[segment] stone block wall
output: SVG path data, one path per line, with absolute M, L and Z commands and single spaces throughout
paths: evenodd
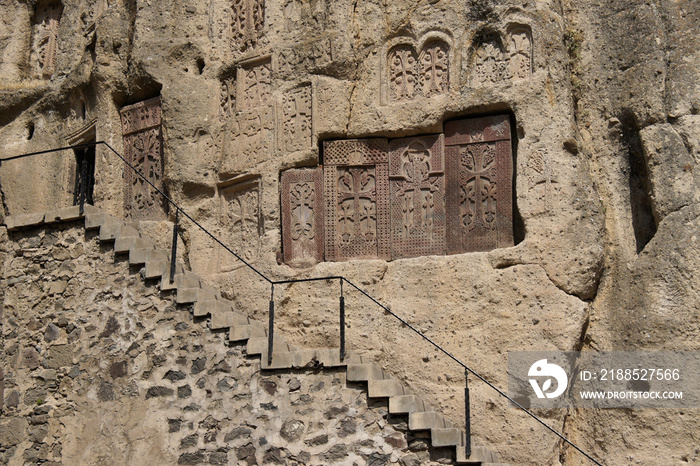
M 146 282 L 124 257 L 115 257 L 110 244 L 100 243 L 98 237 L 77 223 L 11 232 L 2 231 L 2 289 L 4 293 L 1 334 L 4 343 L 0 361 L 5 387 L 0 418 L 0 464 L 275 464 L 298 465 L 343 464 L 391 464 L 412 465 L 451 462 L 455 452 L 430 447 L 429 435 L 409 434 L 406 416 L 388 416 L 386 401 L 369 401 L 361 385 L 346 382 L 344 370 L 277 372 L 261 373 L 259 359 L 246 357 L 243 345 L 227 345 L 225 332 L 210 331 L 204 318 L 193 319 L 189 306 L 175 304 L 175 294 L 161 293 L 155 283 Z

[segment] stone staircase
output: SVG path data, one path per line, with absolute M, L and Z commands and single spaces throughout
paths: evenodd
M 77 206 L 50 212 L 21 215 L 7 218 L 5 223 L 10 230 L 50 223 L 80 220 L 84 218 L 86 230 L 99 229 L 99 239 L 103 242 L 113 242 L 115 254 L 128 254 L 130 264 L 143 267 L 142 273 L 145 279 L 160 280 L 161 291 L 176 291 L 176 302 L 180 304 L 191 304 L 195 317 L 210 317 L 210 329 L 228 329 L 229 342 L 245 343 L 248 356 L 261 356 L 261 370 L 278 370 L 308 368 L 345 368 L 347 382 L 366 382 L 368 398 L 388 399 L 388 413 L 408 415 L 408 428 L 413 431 L 429 431 L 432 447 L 454 447 L 456 451 L 456 464 L 489 465 L 501 465 L 497 454 L 484 447 L 473 446 L 470 457 L 466 457 L 465 438 L 464 432 L 400 382 L 372 362 L 350 352 L 341 362 L 338 349 L 300 349 L 288 344 L 283 337 L 275 337 L 273 344 L 273 357 L 268 363 L 268 342 L 266 326 L 234 308 L 234 304 L 221 296 L 220 292 L 207 284 L 196 274 L 184 269 L 181 264 L 176 264 L 174 280 L 170 283 L 170 251 L 157 249 L 152 241 L 141 236 L 137 230 L 123 221 L 87 205 L 82 217 Z

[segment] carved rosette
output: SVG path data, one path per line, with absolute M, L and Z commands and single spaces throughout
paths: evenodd
M 284 95 L 282 99 L 283 135 L 283 142 L 282 146 L 283 150 L 290 151 L 309 149 L 312 144 L 312 93 L 311 86 L 305 86 L 292 91 Z
M 443 153 L 444 141 L 443 135 L 392 140 L 389 147 L 390 156 L 391 252 L 392 259 L 445 253 L 445 198 L 444 157 Z
M 291 169 L 282 173 L 281 183 L 283 247 L 284 262 L 291 265 L 300 266 L 310 265 L 322 261 L 324 254 L 323 176 L 321 168 L 314 169 Z
M 387 58 L 388 70 L 388 76 L 390 91 L 390 98 L 394 101 L 406 101 L 411 100 L 415 97 L 418 86 L 418 62 L 415 51 L 410 45 L 398 45 L 390 50 Z
M 447 175 L 447 250 L 448 254 L 477 251 L 485 251 L 500 247 L 513 246 L 512 209 L 512 159 L 509 117 L 504 115 L 490 117 L 452 121 L 445 124 L 445 151 Z
M 390 236 L 389 217 L 388 148 L 387 139 L 366 139 L 360 140 L 326 141 L 324 145 L 324 197 L 326 202 L 325 217 L 326 239 L 325 251 L 327 260 L 339 260 L 379 258 L 390 259 L 389 240 Z
M 232 0 L 231 36 L 234 44 L 241 52 L 256 45 L 263 33 L 264 25 L 264 17 L 265 7 L 264 0 Z
M 427 97 L 447 93 L 449 89 L 449 64 L 448 45 L 441 41 L 431 41 L 424 46 L 421 52 L 420 59 L 421 73 L 420 77 L 422 92 L 423 96 Z
M 160 98 L 158 97 L 122 108 L 120 112 L 121 117 L 125 156 L 126 160 L 150 181 L 155 186 L 162 191 L 163 187 L 162 115 Z M 155 190 L 140 176 L 127 166 L 125 170 L 125 212 L 127 217 L 134 219 L 160 219 L 165 217 L 167 206 L 162 196 Z
M 33 35 L 33 52 L 36 69 L 36 76 L 41 79 L 48 79 L 53 75 L 55 68 L 55 61 L 58 44 L 58 30 L 63 7 L 60 1 L 56 0 L 51 0 L 47 1 L 41 1 L 37 4 L 34 18 Z

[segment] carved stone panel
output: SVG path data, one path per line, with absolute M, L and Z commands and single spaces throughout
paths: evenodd
M 283 172 L 281 179 L 282 222 L 284 262 L 291 265 L 304 266 L 322 261 L 324 256 L 324 229 L 322 168 L 314 169 L 293 169 Z
M 222 121 L 232 118 L 236 109 L 236 81 L 234 76 L 225 77 L 221 82 L 220 105 L 220 114 Z
M 271 101 L 272 83 L 272 69 L 270 59 L 255 62 L 244 65 L 239 69 L 237 83 L 238 81 L 238 89 L 236 102 L 238 111 L 243 111 L 259 107 L 270 105 Z
M 227 176 L 236 176 L 250 169 L 267 158 L 274 152 L 275 146 L 274 130 L 275 126 L 275 115 L 272 107 L 265 107 L 243 112 L 237 112 L 230 121 L 229 131 L 225 137 L 229 138 L 225 141 L 220 166 L 220 175 Z
M 310 84 L 293 90 L 282 95 L 282 134 L 281 149 L 285 151 L 294 151 L 308 149 L 312 147 L 312 88 Z
M 405 101 L 412 100 L 415 96 L 418 89 L 418 61 L 415 50 L 409 45 L 397 45 L 390 50 L 387 57 L 389 91 L 390 101 Z
M 508 76 L 507 67 L 507 63 L 500 43 L 495 39 L 489 39 L 477 45 L 474 53 L 472 75 L 472 85 L 477 86 L 483 86 L 492 85 L 502 81 Z
M 326 0 L 285 0 L 284 7 L 285 28 L 286 32 L 297 32 L 306 29 L 311 29 L 316 32 L 323 32 L 326 28 L 326 21 L 329 15 L 328 5 Z
M 513 174 L 510 123 L 508 115 L 496 116 L 452 121 L 445 124 L 445 148 L 447 179 L 447 252 L 451 254 L 476 251 L 484 251 L 513 245 L 512 196 Z
M 333 38 L 325 38 L 315 41 L 295 44 L 295 46 L 291 48 L 282 49 L 277 56 L 277 69 L 281 76 L 290 76 L 299 73 L 306 73 L 313 72 L 328 66 L 333 62 L 335 42 Z
M 263 225 L 260 207 L 260 186 L 259 179 L 255 179 L 232 184 L 225 184 L 219 187 L 220 210 L 219 217 L 221 236 L 225 244 L 246 261 L 250 261 L 256 258 L 260 252 L 261 240 L 263 233 Z M 220 247 L 219 272 L 226 272 L 244 265 L 231 254 Z
M 445 206 L 444 147 L 444 139 L 443 135 L 391 140 L 389 148 L 390 155 L 391 255 L 392 259 L 425 255 L 445 255 Z
M 241 52 L 256 45 L 263 32 L 264 25 L 265 5 L 264 0 L 232 0 L 231 6 L 232 10 L 231 25 L 231 34 L 233 43 Z
M 430 97 L 448 92 L 449 88 L 449 50 L 447 44 L 441 41 L 434 40 L 427 43 L 421 51 L 420 58 L 420 63 L 421 73 L 420 78 L 422 93 L 423 96 Z
M 162 118 L 160 96 L 148 100 L 124 107 L 120 110 L 122 126 L 125 156 L 126 160 L 148 179 L 154 186 L 163 191 L 163 161 L 162 130 L 161 126 Z M 156 191 L 141 177 L 137 175 L 129 167 L 125 167 L 124 173 L 125 183 L 125 212 L 128 217 L 134 219 L 159 219 L 164 218 L 167 206 L 162 196 Z
M 532 41 L 530 29 L 525 26 L 518 26 L 510 29 L 508 34 L 509 40 L 509 69 L 511 77 L 515 80 L 528 78 L 532 72 Z
M 60 19 L 62 14 L 63 6 L 61 2 L 57 0 L 45 0 L 38 2 L 36 7 L 32 35 L 32 48 L 33 64 L 35 72 L 35 77 L 41 79 L 48 79 L 53 75 L 55 68 L 55 61 L 58 44 L 58 32 Z
M 324 197 L 326 202 L 325 217 L 326 243 L 325 248 L 327 260 L 340 260 L 377 258 L 390 259 L 388 157 L 388 146 L 386 138 L 328 141 L 324 142 Z

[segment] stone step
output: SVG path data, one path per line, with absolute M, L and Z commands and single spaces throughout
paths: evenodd
M 389 402 L 389 412 L 393 414 L 408 414 L 414 412 L 418 412 L 425 411 L 426 409 L 425 403 L 418 397 L 414 395 L 399 395 L 397 396 L 390 397 Z
M 220 301 L 215 301 L 215 311 L 211 315 L 211 328 L 214 329 L 230 328 L 238 326 L 248 326 L 248 318 L 243 314 L 233 309 L 230 305 Z
M 438 447 L 457 446 L 461 445 L 462 430 L 455 428 L 433 428 L 431 431 L 431 442 L 433 447 Z
M 264 359 L 266 359 L 268 344 L 268 337 L 249 338 L 246 349 L 248 355 L 264 355 Z M 273 354 L 280 352 L 289 352 L 290 348 L 284 339 L 275 336 L 273 344 Z
M 80 214 L 80 207 L 76 205 L 77 206 L 68 207 L 52 211 L 46 212 L 44 219 L 44 223 L 51 223 L 63 221 L 71 221 L 83 218 Z M 91 205 L 85 203 L 84 208 L 84 214 L 86 215 L 91 212 L 97 212 L 97 209 Z
M 107 241 L 116 240 L 119 236 L 134 237 L 138 237 L 140 236 L 137 230 L 134 228 L 119 222 L 120 223 L 111 223 L 107 222 L 100 226 L 100 241 Z
M 250 320 L 248 325 L 243 325 L 232 327 L 229 331 L 229 340 L 233 342 L 247 340 L 251 338 L 258 338 L 265 337 L 266 333 L 265 328 L 263 324 L 257 322 L 253 323 Z
M 132 265 L 137 265 L 146 264 L 149 260 L 153 259 L 163 261 L 168 257 L 162 252 L 153 248 L 133 249 L 133 248 L 129 250 L 129 263 Z
M 5 218 L 5 224 L 9 230 L 13 230 L 29 226 L 40 225 L 44 223 L 45 214 L 42 212 L 34 213 L 24 214 L 9 216 Z
M 164 274 L 169 273 L 169 264 L 167 260 L 156 260 L 152 258 L 146 262 L 144 270 L 144 277 L 147 279 L 153 279 L 157 278 L 160 279 Z
M 446 424 L 445 419 L 442 415 L 434 411 L 425 411 L 421 412 L 415 412 L 409 413 L 409 430 L 430 430 L 436 428 L 441 428 L 452 427 Z
M 382 380 L 368 380 L 368 395 L 370 398 L 389 397 L 409 394 L 404 387 L 398 380 L 392 379 L 386 379 Z
M 171 263 L 168 259 L 165 264 L 164 272 L 159 276 L 154 276 L 151 278 L 161 278 L 160 288 L 164 291 L 172 290 L 177 289 L 177 284 L 175 280 L 170 284 L 170 267 Z M 183 274 L 186 272 L 181 264 L 176 264 L 175 277 L 179 274 Z M 146 265 L 148 268 L 148 263 Z
M 216 300 L 215 294 L 210 291 L 199 288 L 189 288 L 182 286 L 178 286 L 177 290 L 176 303 L 181 304 L 187 304 L 196 303 L 199 301 L 212 301 Z
M 383 371 L 377 365 L 369 363 L 371 364 L 358 364 L 348 365 L 347 370 L 347 380 L 356 382 L 374 380 L 381 380 L 385 377 Z
M 498 455 L 485 447 L 473 446 L 472 449 L 471 455 L 467 458 L 465 448 L 463 444 L 462 444 L 456 448 L 456 464 L 482 464 L 495 465 L 502 464 Z
M 169 276 L 169 270 L 163 275 L 160 286 L 162 290 L 175 290 L 181 287 L 188 288 L 201 288 L 201 280 L 199 276 L 191 272 L 181 269 L 181 267 L 178 263 L 173 283 L 170 283 Z

